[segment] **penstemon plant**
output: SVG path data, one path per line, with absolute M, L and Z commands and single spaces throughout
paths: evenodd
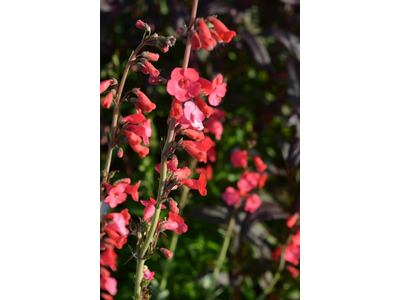
M 171 96 L 171 108 L 168 120 L 167 137 L 161 141 L 162 149 L 160 162 L 155 169 L 159 174 L 159 179 L 156 199 L 140 200 L 144 207 L 143 216 L 139 218 L 139 222 L 134 223 L 127 209 L 117 212 L 100 214 L 100 265 L 100 281 L 101 295 L 105 300 L 112 299 L 117 292 L 117 282 L 108 269 L 116 271 L 117 255 L 115 248 L 120 249 L 128 242 L 128 236 L 132 236 L 137 240 L 128 247 L 132 254 L 131 259 L 136 262 L 133 297 L 136 300 L 151 298 L 150 283 L 155 274 L 145 265 L 146 261 L 159 252 L 169 259 L 173 257 L 173 251 L 157 246 L 159 235 L 166 230 L 172 230 L 177 234 L 185 233 L 189 229 L 184 220 L 179 214 L 178 204 L 169 194 L 180 187 L 185 187 L 185 191 L 196 190 L 203 196 L 207 195 L 207 180 L 212 179 L 212 170 L 210 164 L 205 168 L 195 170 L 200 174 L 198 179 L 190 179 L 191 169 L 186 166 L 179 168 L 178 149 L 183 149 L 194 159 L 199 162 L 215 161 L 214 142 L 203 131 L 214 133 L 219 140 L 222 133 L 222 125 L 219 120 L 225 116 L 224 112 L 213 107 L 218 106 L 226 92 L 226 85 L 221 74 L 210 80 L 201 77 L 195 69 L 189 67 L 189 58 L 191 51 L 203 48 L 209 51 L 221 43 L 229 43 L 236 33 L 230 30 L 215 16 L 205 18 L 196 18 L 198 0 L 194 0 L 189 25 L 179 29 L 178 33 L 187 37 L 187 41 L 182 66 L 172 70 L 169 80 L 165 79 L 150 61 L 157 62 L 160 55 L 146 51 L 141 52 L 144 47 L 153 46 L 165 53 L 175 44 L 176 38 L 172 36 L 164 37 L 151 32 L 150 26 L 138 19 L 135 26 L 145 32 L 142 41 L 129 58 L 120 82 L 113 78 L 100 82 L 100 94 L 110 89 L 100 104 L 107 109 L 114 105 L 104 170 L 102 171 L 100 193 L 100 212 L 104 203 L 113 208 L 127 200 L 129 194 L 135 202 L 139 202 L 139 188 L 141 180 L 133 185 L 128 177 L 111 182 L 115 172 L 111 170 L 111 161 L 115 149 L 119 158 L 124 156 L 121 145 L 126 142 L 142 159 L 149 154 L 149 148 L 141 144 L 149 145 L 149 138 L 152 134 L 150 118 L 146 118 L 146 114 L 156 109 L 156 105 L 138 88 L 130 88 L 124 93 L 125 82 L 129 71 L 134 65 L 143 73 L 149 75 L 148 82 L 154 85 L 166 85 L 166 90 Z M 136 114 L 125 116 L 120 115 L 120 107 L 125 101 L 136 106 Z M 168 218 L 160 219 L 161 210 L 169 208 Z

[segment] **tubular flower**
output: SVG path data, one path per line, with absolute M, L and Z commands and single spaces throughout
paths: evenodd
M 182 168 L 184 169 L 178 169 L 175 171 L 174 172 L 174 176 L 176 180 L 186 179 L 189 175 L 190 177 L 191 172 L 189 168 L 187 167 Z
M 175 98 L 174 99 L 172 102 L 172 105 L 170 114 L 171 118 L 179 119 L 183 114 L 182 103 L 183 102 L 181 102 Z
M 214 39 L 215 39 L 217 43 L 222 43 L 224 42 L 215 30 L 211 29 L 210 30 L 211 34 Z
M 100 254 L 100 264 L 104 266 L 108 266 L 112 269 L 110 270 L 116 271 L 117 269 L 116 267 L 117 263 L 117 259 L 118 257 L 116 253 L 113 248 L 114 247 L 109 247 L 111 248 L 108 248 Z
M 205 173 L 207 181 L 208 180 L 212 180 L 213 176 L 213 169 L 211 165 L 212 164 L 207 164 L 206 168 L 198 168 L 194 171 L 197 173 Z
M 167 84 L 167 92 L 178 100 L 184 102 L 194 97 L 198 96 L 199 92 L 200 92 L 201 84 L 198 82 L 199 76 L 196 70 L 192 68 L 183 69 L 181 68 L 175 68 L 171 74 L 171 78 Z
M 190 129 L 183 129 L 181 133 L 189 137 L 190 138 L 200 142 L 201 141 L 205 139 L 204 134 L 203 132 Z
M 107 234 L 109 237 L 109 239 L 106 239 L 106 241 L 114 246 L 119 249 L 121 249 L 123 245 L 127 242 L 127 236 L 121 236 L 115 231 L 107 227 L 104 230 Z
M 169 214 L 168 221 L 162 224 L 162 228 L 170 230 L 174 230 L 175 232 L 179 234 L 187 232 L 188 228 L 188 227 L 184 222 L 183 218 L 175 214 L 170 211 Z
M 241 198 L 239 193 L 235 188 L 231 187 L 227 187 L 223 194 L 222 193 L 222 198 L 226 203 L 228 206 L 232 206 L 237 204 L 241 202 Z
M 199 28 L 199 33 L 200 39 L 202 43 L 204 49 L 209 51 L 213 50 L 214 46 L 216 46 L 216 41 L 213 39 L 209 29 L 207 25 L 204 20 L 204 19 L 199 18 L 201 19 L 196 20 Z
M 136 27 L 140 29 L 150 31 L 150 26 L 146 23 L 142 22 L 144 21 L 138 20 L 137 21 L 135 24 Z
M 123 123 L 138 124 L 146 122 L 146 118 L 145 117 L 141 111 L 142 110 L 137 109 L 137 113 L 135 114 L 129 115 L 121 120 L 121 123 Z
M 172 200 L 170 200 L 169 203 L 169 208 L 171 212 L 175 214 L 179 214 L 179 212 L 178 203 L 176 201 Z
M 185 149 L 190 156 L 197 159 L 197 161 L 207 163 L 207 153 L 204 151 L 200 150 L 193 145 L 188 142 L 190 141 L 184 141 L 182 144 L 182 148 Z M 184 143 L 185 142 L 187 143 Z
M 108 291 L 111 295 L 115 295 L 117 292 L 117 282 L 115 278 L 110 277 L 110 273 L 106 268 L 102 267 L 100 267 L 100 289 L 102 289 Z
M 140 144 L 142 141 L 141 137 L 134 133 L 130 131 L 126 130 L 122 133 L 124 133 L 124 135 L 126 135 L 129 140 L 129 144 L 135 144 L 133 145 Z
M 144 273 L 144 277 L 142 277 L 146 280 L 151 281 L 153 279 L 154 279 L 155 272 L 151 272 L 146 265 L 145 267 L 144 265 L 143 269 Z
M 148 70 L 150 75 L 155 76 L 157 76 L 161 73 L 147 60 L 145 60 L 144 63 L 145 66 L 147 70 Z
M 253 160 L 255 165 L 258 172 L 263 172 L 266 168 L 267 170 L 267 165 L 265 164 L 264 163 L 261 158 L 255 155 L 253 155 Z
M 200 111 L 204 114 L 205 118 L 209 118 L 214 112 L 213 108 L 209 107 L 201 98 L 197 97 L 195 97 L 194 100 L 196 104 Z
M 114 85 L 118 83 L 117 82 L 114 78 L 110 79 L 109 79 L 101 82 L 100 85 L 100 94 L 101 94 L 105 91 L 107 90 L 110 85 Z
M 147 68 L 146 69 L 145 65 L 140 62 L 138 62 L 137 65 L 142 73 L 145 74 L 149 74 L 149 72 Z
M 159 57 L 159 54 L 157 54 L 147 51 L 145 51 L 141 53 L 142 57 L 147 58 L 151 61 L 158 61 Z
M 191 46 L 193 50 L 199 50 L 202 46 L 199 36 L 197 32 L 193 32 L 191 38 Z
M 258 188 L 261 189 L 262 189 L 265 184 L 265 183 L 267 179 L 268 175 L 269 174 L 265 173 L 261 175 L 258 181 Z
M 251 196 L 246 197 L 246 201 L 245 205 L 244 210 L 249 212 L 252 214 L 260 207 L 262 203 L 257 194 L 254 194 Z
M 216 140 L 220 140 L 222 136 L 223 130 L 223 126 L 220 120 L 214 115 L 212 115 L 209 119 L 204 122 L 204 126 L 205 126 L 204 132 L 207 133 L 209 132 L 214 134 L 216 139 Z
M 139 180 L 134 186 L 130 185 L 125 186 L 125 191 L 126 193 L 131 195 L 134 201 L 138 201 L 139 197 L 138 189 L 141 182 L 141 180 Z
M 152 198 L 150 198 L 150 201 L 146 201 L 140 200 L 141 203 L 146 207 L 144 211 L 143 218 L 143 220 L 147 220 L 153 216 L 155 212 L 155 205 L 158 203 Z
M 110 91 L 107 95 L 101 102 L 102 106 L 105 108 L 109 108 L 111 105 L 113 99 L 116 94 L 116 92 L 114 89 Z
M 149 155 L 149 148 L 143 146 L 139 144 L 135 144 L 129 143 L 129 144 L 134 151 L 138 154 L 140 158 L 144 158 L 148 153 Z
M 231 155 L 230 159 L 234 167 L 241 167 L 246 168 L 248 163 L 247 159 L 248 153 L 247 149 L 242 151 L 238 149 Z
M 136 88 L 131 91 L 137 95 L 138 99 L 134 101 L 136 103 L 134 103 L 139 109 L 143 111 L 150 112 L 156 108 L 156 105 L 150 101 L 150 100 L 144 93 L 140 91 L 141 90 Z
M 125 216 L 121 213 L 111 213 L 105 216 L 105 217 L 114 221 L 114 223 L 108 225 L 108 229 L 109 228 L 120 233 L 121 235 L 125 236 L 129 234 L 129 230 L 125 227 L 128 223 L 125 218 L 127 216 Z
M 223 42 L 227 43 L 231 41 L 234 36 L 236 36 L 236 32 L 232 30 L 230 30 L 219 20 L 216 17 L 213 16 L 208 18 L 208 19 L 214 26 L 215 31 L 216 31 L 223 41 Z
M 206 196 L 207 195 L 206 184 L 207 186 L 207 181 L 204 173 L 201 173 L 199 179 L 199 180 L 188 179 L 182 180 L 179 183 L 182 185 L 184 185 L 191 189 L 197 189 L 202 196 Z

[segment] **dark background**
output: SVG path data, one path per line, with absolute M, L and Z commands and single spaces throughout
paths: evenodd
M 259 155 L 268 165 L 268 177 L 265 187 L 258 193 L 264 204 L 261 211 L 250 217 L 244 210 L 239 214 L 235 231 L 218 283 L 221 293 L 218 299 L 256 299 L 271 279 L 278 265 L 270 259 L 271 252 L 285 241 L 289 233 L 285 223 L 287 216 L 299 210 L 300 184 L 300 105 L 299 96 L 300 80 L 299 76 L 300 58 L 299 42 L 300 26 L 300 6 L 297 0 L 275 1 L 200 1 L 196 17 L 205 17 L 215 14 L 228 28 L 236 31 L 237 35 L 229 44 L 220 45 L 210 52 L 203 50 L 195 51 L 190 60 L 189 66 L 199 71 L 201 77 L 211 79 L 221 72 L 227 83 L 227 93 L 219 107 L 227 112 L 222 139 L 216 142 L 217 160 L 212 166 L 214 179 L 207 184 L 208 195 L 202 198 L 197 191 L 190 192 L 190 201 L 182 214 L 190 230 L 180 236 L 177 249 L 174 254 L 173 269 L 168 281 L 169 299 L 203 299 L 206 291 L 204 287 L 219 253 L 223 239 L 223 232 L 231 211 L 221 199 L 221 195 L 227 186 L 235 186 L 244 169 L 233 168 L 229 155 L 236 149 L 251 149 L 250 153 Z M 143 49 L 160 54 L 160 60 L 153 63 L 163 77 L 168 79 L 172 70 L 182 65 L 185 42 L 176 33 L 176 29 L 188 23 L 191 6 L 191 1 L 101 1 L 100 71 L 102 80 L 112 77 L 120 79 L 129 55 L 141 41 L 143 32 L 135 27 L 136 20 L 140 19 L 147 23 L 160 35 L 177 37 L 177 43 L 166 54 L 154 47 Z M 123 159 L 113 158 L 111 169 L 120 171 L 114 178 L 130 177 L 134 184 L 141 179 L 140 199 L 146 200 L 155 196 L 158 178 L 154 168 L 160 161 L 159 139 L 166 134 L 166 121 L 170 109 L 171 99 L 165 90 L 165 86 L 150 86 L 147 82 L 148 76 L 138 72 L 130 72 L 124 90 L 139 87 L 157 105 L 157 109 L 146 116 L 152 118 L 153 134 L 150 140 L 150 154 L 142 160 L 128 147 L 124 148 L 125 154 Z M 118 271 L 111 274 L 118 280 L 118 292 L 114 299 L 132 299 L 134 286 L 133 279 L 135 268 L 134 260 L 123 265 L 130 255 L 128 247 L 124 246 L 118 253 Z M 293 279 L 287 271 L 283 271 L 282 276 L 274 291 L 266 299 L 299 299 L 299 277 Z M 101 170 L 107 150 L 105 132 L 111 122 L 112 109 L 101 109 Z M 154 293 L 152 299 L 157 299 L 157 282 L 161 277 L 166 257 L 156 257 L 146 262 L 151 271 L 155 271 L 155 278 L 152 282 Z M 142 215 L 144 206 L 129 199 L 114 210 L 119 211 L 127 207 L 133 217 Z M 190 158 L 184 151 L 178 151 L 179 168 L 190 164 Z M 122 114 L 127 115 L 134 112 L 133 104 L 122 104 Z M 159 245 L 168 248 L 171 232 L 159 239 Z M 181 190 L 171 192 L 171 196 L 179 202 Z M 134 245 L 135 239 L 131 236 L 127 243 Z M 205 167 L 202 162 L 197 167 Z

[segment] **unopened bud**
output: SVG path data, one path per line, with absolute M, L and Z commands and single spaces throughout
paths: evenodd
M 122 158 L 124 153 L 122 148 L 118 148 L 117 156 L 120 158 Z
M 149 72 L 145 65 L 143 63 L 139 62 L 138 61 L 137 65 L 142 73 L 147 74 L 149 74 Z
M 141 53 L 142 57 L 147 58 L 152 61 L 158 61 L 159 57 L 159 54 L 148 52 L 150 51 L 145 51 Z
M 183 28 L 178 28 L 176 32 L 177 32 L 178 35 L 182 35 L 185 31 L 185 29 Z
M 160 251 L 164 256 L 168 258 L 172 258 L 173 254 L 172 252 L 164 248 L 161 248 Z
M 167 82 L 168 81 L 164 78 L 160 76 L 155 76 L 151 75 L 151 77 L 150 75 L 148 81 L 150 84 L 157 85 L 165 85 Z
M 140 20 L 137 20 L 136 24 L 134 25 L 138 28 L 143 30 L 150 31 L 151 29 L 149 25 Z

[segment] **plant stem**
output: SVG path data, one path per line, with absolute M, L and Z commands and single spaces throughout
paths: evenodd
M 137 262 L 136 274 L 135 287 L 135 300 L 142 300 L 142 296 L 140 284 L 143 278 L 143 270 L 144 262 L 143 257 L 144 257 L 153 238 L 157 225 L 159 217 L 161 210 L 161 201 L 164 195 L 165 183 L 167 176 L 167 153 L 171 148 L 175 134 L 176 118 L 171 118 L 169 123 L 167 139 L 162 152 L 161 159 L 161 166 L 157 200 L 156 210 L 153 216 L 153 220 L 145 241 L 139 255 Z M 191 45 L 189 40 L 186 45 L 182 68 L 185 69 L 188 67 Z M 194 0 L 192 9 L 191 18 L 191 23 L 194 23 L 194 19 L 197 11 L 198 0 Z M 192 24 L 191 28 L 194 26 Z
M 166 262 L 159 289 L 159 291 L 161 291 L 165 289 L 167 284 L 167 280 L 170 272 L 171 267 L 174 257 L 170 258 Z M 188 197 L 190 189 L 186 186 L 182 186 L 183 191 L 179 202 L 179 211 L 181 215 L 185 206 L 188 201 Z M 180 235 L 179 235 L 175 232 L 174 231 L 173 235 L 169 248 L 169 250 L 173 253 L 175 253 L 176 248 Z M 191 174 L 193 174 L 194 169 L 197 164 L 197 160 L 192 158 L 189 168 L 192 172 Z
M 104 171 L 103 171 L 101 183 L 107 182 L 109 174 L 114 146 L 116 130 L 117 130 L 118 124 L 119 113 L 120 101 L 122 93 L 125 83 L 130 67 L 130 63 L 137 55 L 137 54 L 146 43 L 145 41 L 142 41 L 135 51 L 131 54 L 125 67 L 123 75 L 120 83 L 118 87 L 117 98 L 116 96 L 111 127 L 110 141 L 109 141 L 107 154 L 106 158 Z M 104 188 L 102 186 L 100 189 L 100 211 L 101 211 L 103 195 Z
M 226 256 L 230 241 L 233 230 L 235 223 L 235 219 L 238 210 L 236 206 L 230 218 L 227 230 L 223 243 L 221 251 L 212 275 L 210 288 L 209 288 L 206 300 L 211 300 L 212 298 L 213 291 L 215 287 L 215 282 Z

